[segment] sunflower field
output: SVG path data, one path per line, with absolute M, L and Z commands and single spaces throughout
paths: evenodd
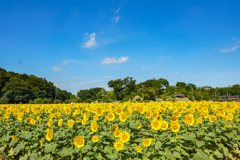
M 124 103 L 99 103 L 89 104 L 85 103 L 73 104 L 45 104 L 43 105 L 31 104 L 0 105 L 0 153 L 3 158 L 24 160 L 75 159 L 86 160 L 95 159 L 99 160 L 103 159 L 139 160 L 141 159 L 148 160 L 171 159 L 169 160 L 182 159 L 207 160 L 212 159 L 236 159 L 240 157 L 240 125 L 239 121 L 240 115 L 240 102 L 210 102 L 202 101 L 200 102 L 161 102 L 139 103 L 130 102 Z

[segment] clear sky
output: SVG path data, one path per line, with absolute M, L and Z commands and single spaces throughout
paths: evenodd
M 198 86 L 205 86 L 222 87 L 240 83 L 240 0 L 178 0 L 174 1 L 168 0 L 145 1 L 135 0 L 94 0 L 72 1 L 54 0 L 15 0 L 1 0 L 0 5 L 0 66 L 8 71 L 13 71 L 19 73 L 33 74 L 39 77 L 44 77 L 61 89 L 65 89 L 75 94 L 81 89 L 88 89 L 92 87 L 103 87 L 108 90 L 107 82 L 113 79 L 124 78 L 128 76 L 133 77 L 139 83 L 152 78 L 166 78 L 172 86 L 179 81 L 196 84 Z

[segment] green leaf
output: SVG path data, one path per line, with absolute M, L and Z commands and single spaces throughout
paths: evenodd
M 171 137 L 169 138 L 170 142 L 175 143 L 173 142 L 177 142 L 177 141 L 175 137 Z
M 13 156 L 14 152 L 14 149 L 12 147 L 9 151 L 8 157 L 9 156 Z
M 210 160 L 210 158 L 200 149 L 196 149 L 197 151 L 197 153 L 193 155 L 193 158 L 196 160 Z
M 27 139 L 25 140 L 30 140 L 32 136 L 31 133 L 32 132 L 27 131 L 23 131 L 20 136 L 22 138 Z
M 51 143 L 49 144 L 45 144 L 45 153 L 51 153 L 49 152 L 55 153 L 55 148 L 56 150 L 57 144 L 55 143 Z
M 224 155 L 227 157 L 228 157 L 229 153 L 229 152 L 228 148 L 224 147 L 223 150 Z
M 19 160 L 27 160 L 28 159 L 28 155 L 26 153 L 23 157 L 22 155 Z M 32 160 L 31 158 L 30 160 Z M 34 160 L 35 160 L 35 159 L 34 158 Z
M 223 154 L 218 151 L 220 150 L 216 150 L 215 152 L 214 150 L 214 155 L 215 155 L 219 158 L 223 158 Z
M 167 149 L 166 148 L 164 155 L 165 156 L 169 159 L 172 160 L 176 160 L 176 159 L 171 152 L 172 151 L 170 151 Z
M 196 142 L 197 147 L 199 148 L 205 145 L 205 143 L 206 142 L 202 141 L 195 140 Z
M 112 160 L 113 159 L 117 159 L 118 157 L 117 151 L 116 153 L 111 154 L 107 154 L 107 157 Z
M 187 153 L 184 149 L 181 149 L 181 153 L 186 156 L 189 157 L 188 151 Z
M 38 153 L 32 153 L 30 156 L 29 160 L 36 160 L 38 157 Z
M 65 148 L 65 147 L 60 151 L 58 152 L 58 156 L 59 155 L 62 157 L 67 157 L 72 155 L 73 151 L 73 149 L 71 148 Z
M 11 137 L 7 134 L 8 135 L 4 135 L 2 138 L 2 140 L 8 142 L 10 138 Z
M 16 156 L 19 152 L 20 151 L 23 149 L 24 149 L 25 145 L 26 144 L 22 142 L 20 143 L 16 146 L 16 147 L 14 151 L 15 153 Z
M 158 150 L 161 148 L 162 148 L 162 143 L 159 141 L 157 141 L 155 145 L 155 149 Z
M 181 154 L 178 152 L 173 152 L 173 156 L 176 158 L 182 159 L 181 158 Z
M 4 146 L 0 148 L 0 152 L 3 152 L 7 145 L 4 145 Z
M 91 146 L 87 145 L 86 145 L 82 147 L 82 153 L 87 153 L 90 148 L 91 150 Z
M 108 146 L 106 146 L 103 151 L 103 152 L 108 154 L 112 154 L 112 147 Z
M 9 143 L 9 147 L 11 147 L 15 145 L 15 144 L 19 141 L 13 140 Z
M 145 156 L 141 159 L 146 160 L 151 160 L 147 157 Z

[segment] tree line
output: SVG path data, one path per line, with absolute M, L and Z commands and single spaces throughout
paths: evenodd
M 71 93 L 66 91 L 67 90 L 61 90 L 55 86 L 54 85 L 53 83 L 48 81 L 44 78 L 40 78 L 33 75 L 21 74 L 16 73 L 9 71 L 8 72 L 4 69 L 0 67 L 0 104 L 9 104 L 30 103 L 35 103 L 39 104 L 46 103 L 57 103 L 68 102 L 72 100 L 77 100 L 76 96 Z
M 138 83 L 133 77 L 128 77 L 121 79 L 110 80 L 107 84 L 111 91 L 106 91 L 105 89 L 98 87 L 87 89 L 77 91 L 77 97 L 70 92 L 57 88 L 52 82 L 48 81 L 44 78 L 40 78 L 33 75 L 22 74 L 16 73 L 0 68 L 0 104 L 37 103 L 35 104 L 50 103 L 58 103 L 81 102 L 92 102 L 96 101 L 101 102 L 126 101 L 132 100 L 137 101 L 143 101 L 170 100 L 174 100 L 176 94 L 183 94 L 190 100 L 198 100 L 196 101 L 205 100 L 210 100 L 219 101 L 224 98 L 228 95 L 240 95 L 240 85 L 236 84 L 232 86 L 224 87 L 215 87 L 207 86 L 197 87 L 195 84 L 182 82 L 177 82 L 176 85 L 169 85 L 168 80 L 163 78 L 155 79 L 150 79 L 143 82 Z
M 77 96 L 81 102 L 91 102 L 96 101 L 101 102 L 101 101 L 105 102 L 118 101 L 127 101 L 131 100 L 138 101 L 142 101 L 171 100 L 175 100 L 175 94 L 183 94 L 190 100 L 198 100 L 196 101 L 206 100 L 221 101 L 222 98 L 226 98 L 229 95 L 240 95 L 240 85 L 238 84 L 232 86 L 224 87 L 219 87 L 213 88 L 215 87 L 207 86 L 197 87 L 195 84 L 182 82 L 177 82 L 176 85 L 169 85 L 168 80 L 163 78 L 155 79 L 150 79 L 145 81 L 138 84 L 136 82 L 133 78 L 129 76 L 123 79 L 110 80 L 107 86 L 113 90 L 107 91 L 102 88 L 97 87 L 78 91 Z

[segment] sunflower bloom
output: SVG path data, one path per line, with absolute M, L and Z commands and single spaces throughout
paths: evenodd
M 97 136 L 93 136 L 92 139 L 92 140 L 94 143 L 98 142 L 98 137 Z
M 217 117 L 213 115 L 212 115 L 210 116 L 209 117 L 209 121 L 212 122 L 216 121 Z
M 68 120 L 67 124 L 69 127 L 73 127 L 74 123 L 74 121 L 75 120 L 72 119 Z
M 115 130 L 113 134 L 114 134 L 115 137 L 120 137 L 121 133 L 121 131 L 119 130 Z
M 171 123 L 171 126 L 170 127 L 172 132 L 178 132 L 180 129 L 180 124 L 176 122 L 175 123 Z
M 10 136 L 12 139 L 13 140 L 17 141 L 19 139 L 15 136 Z
M 150 146 L 153 140 L 151 139 L 153 138 L 146 138 L 143 140 L 143 144 L 145 148 L 146 147 Z
M 189 114 L 185 116 L 185 123 L 189 126 L 193 126 L 195 122 L 194 117 L 192 114 Z
M 118 151 L 122 150 L 123 148 L 123 143 L 120 141 L 116 141 L 114 144 L 114 148 Z
M 140 146 L 136 146 L 136 150 L 139 154 L 142 150 Z
M 74 140 L 74 142 L 73 142 L 76 147 L 78 148 L 82 148 L 84 145 L 85 141 L 83 136 L 77 136 Z
M 63 123 L 63 119 L 60 119 L 58 122 L 58 126 L 61 127 Z
M 167 129 L 169 125 L 168 125 L 167 121 L 162 121 L 161 124 L 161 126 L 160 126 L 162 130 L 166 130 Z
M 107 114 L 107 118 L 109 121 L 113 121 L 115 118 L 115 114 L 113 113 L 109 113 Z
M 151 121 L 151 126 L 153 130 L 159 130 L 161 126 L 161 122 L 157 119 L 155 119 Z
M 53 130 L 49 129 L 47 129 L 47 135 L 46 133 L 45 137 L 47 141 L 51 141 L 52 138 L 53 140 Z
M 127 143 L 130 139 L 130 134 L 127 132 L 125 131 L 120 134 L 120 139 L 122 143 Z

